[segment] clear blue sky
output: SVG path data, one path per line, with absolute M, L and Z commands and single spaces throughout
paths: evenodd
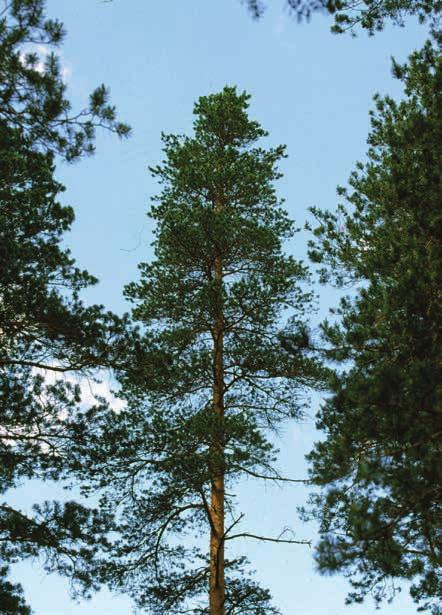
M 221 89 L 227 83 L 252 93 L 251 113 L 270 132 L 269 143 L 287 143 L 289 157 L 282 166 L 285 176 L 278 186 L 290 213 L 300 225 L 305 221 L 309 205 L 332 209 L 336 205 L 335 187 L 345 182 L 357 159 L 365 154 L 372 94 L 377 91 L 400 95 L 400 86 L 391 79 L 390 55 L 402 60 L 425 40 L 426 30 L 412 22 L 405 29 L 391 28 L 371 39 L 362 33 L 357 39 L 329 34 L 329 20 L 318 16 L 309 24 L 297 25 L 282 8 L 283 0 L 268 0 L 272 7 L 259 23 L 252 20 L 239 0 L 114 0 L 111 4 L 100 0 L 49 0 L 49 14 L 63 20 L 69 35 L 62 49 L 71 98 L 77 108 L 85 104 L 89 92 L 101 81 L 109 85 L 121 116 L 134 127 L 132 139 L 122 143 L 108 134 L 99 135 L 96 156 L 72 166 L 59 164 L 58 175 L 68 188 L 62 199 L 75 207 L 77 219 L 67 241 L 80 264 L 99 277 L 102 282 L 86 296 L 119 312 L 126 309 L 121 293 L 123 285 L 137 277 L 137 262 L 150 259 L 151 225 L 145 215 L 149 198 L 157 189 L 146 168 L 161 159 L 160 132 L 190 132 L 193 102 L 199 96 Z M 268 587 L 285 615 L 365 615 L 376 612 L 372 603 L 346 608 L 343 603 L 349 585 L 340 577 L 320 577 L 314 570 L 311 550 L 302 546 L 279 546 L 251 543 L 243 544 L 263 584 Z M 120 615 L 131 612 L 130 600 L 101 592 L 89 602 L 78 604 L 70 601 L 67 580 L 44 576 L 39 565 L 26 563 L 15 567 L 15 577 L 24 583 L 27 595 L 37 615 Z M 314 538 L 315 527 L 301 525 L 296 518 L 296 506 L 304 503 L 306 494 L 302 487 L 260 489 L 255 483 L 245 483 L 239 486 L 239 504 L 249 515 L 250 529 L 274 535 L 287 525 L 293 525 L 299 537 Z M 304 456 L 315 437 L 312 418 L 319 400 L 315 396 L 304 424 L 289 426 L 281 441 L 281 467 L 291 477 L 305 477 Z M 14 498 L 24 507 L 37 499 L 56 497 L 57 489 L 33 483 L 22 487 Z M 394 604 L 381 607 L 384 615 L 408 615 L 417 611 L 405 590 Z M 298 256 L 305 257 L 305 235 L 301 233 L 288 248 Z M 336 297 L 325 289 L 320 296 L 321 313 L 325 313 Z

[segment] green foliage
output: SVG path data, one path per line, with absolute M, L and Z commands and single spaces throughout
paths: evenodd
M 355 284 L 355 294 L 342 300 L 334 323 L 325 323 L 323 329 L 330 346 L 329 357 L 342 363 L 329 398 L 318 415 L 318 425 L 327 437 L 310 453 L 311 477 L 323 492 L 313 499 L 323 535 L 316 555 L 320 571 L 342 571 L 350 577 L 355 589 L 348 600 L 359 601 L 372 590 L 377 601 L 389 595 L 395 579 L 412 580 L 411 595 L 421 606 L 435 614 L 441 612 L 439 568 L 441 564 L 440 528 L 442 469 L 441 449 L 442 377 L 442 190 L 442 60 L 439 46 L 428 42 L 421 51 L 413 53 L 406 65 L 393 64 L 394 74 L 404 82 L 405 98 L 397 103 L 389 97 L 376 97 L 376 109 L 372 114 L 367 163 L 358 165 L 350 180 L 350 189 L 339 191 L 349 205 L 340 205 L 336 213 L 314 211 L 319 221 L 311 248 L 312 259 L 322 264 L 322 278 L 340 285 Z
M 54 170 L 52 155 L 39 152 L 30 147 L 20 132 L 0 124 L 0 473 L 0 491 L 3 495 L 27 478 L 54 479 L 62 477 L 73 461 L 71 453 L 72 443 L 87 442 L 89 428 L 79 408 L 81 400 L 79 385 L 63 374 L 86 374 L 98 367 L 112 364 L 117 359 L 110 353 L 110 345 L 115 343 L 113 351 L 117 354 L 125 323 L 98 306 L 85 307 L 79 298 L 80 289 L 96 281 L 88 273 L 77 268 L 68 250 L 61 248 L 60 243 L 73 220 L 73 209 L 60 205 L 56 198 L 64 188 L 52 178 Z M 9 564 L 24 558 L 44 556 L 44 568 L 68 575 L 87 590 L 97 583 L 92 572 L 94 554 L 106 544 L 102 534 L 108 518 L 74 503 L 65 504 L 48 503 L 38 509 L 29 518 L 3 501 L 0 505 L 0 561 Z M 8 613 L 28 613 L 16 585 L 1 581 L 2 604 L 12 604 Z M 2 567 L 3 578 L 8 567 Z
M 366 30 L 370 36 L 382 30 L 389 21 L 403 27 L 406 16 L 416 16 L 420 23 L 429 23 L 430 27 L 434 32 L 438 32 L 442 4 L 440 0 L 361 0 L 357 2 L 350 0 L 286 0 L 289 11 L 300 21 L 309 21 L 316 12 L 330 15 L 335 19 L 331 31 L 335 33 L 343 33 L 349 30 L 354 36 L 358 27 Z M 261 17 L 266 7 L 265 3 L 258 0 L 244 0 L 255 19 Z
M 71 227 L 74 217 L 72 208 L 60 205 L 56 196 L 65 189 L 54 178 L 54 152 L 71 161 L 92 152 L 96 126 L 101 126 L 121 136 L 128 135 L 129 127 L 117 121 L 105 87 L 101 86 L 90 95 L 89 107 L 72 114 L 58 56 L 52 50 L 61 43 L 64 35 L 62 24 L 45 17 L 45 0 L 14 0 L 5 3 L 0 12 L 0 416 L 0 492 L 3 496 L 26 479 L 60 479 L 70 470 L 78 470 L 78 461 L 72 455 L 72 444 L 84 443 L 88 439 L 89 428 L 80 409 L 81 398 L 79 386 L 65 374 L 91 374 L 91 370 L 114 363 L 121 346 L 125 323 L 99 306 L 86 307 L 79 298 L 80 291 L 96 279 L 77 268 L 68 250 L 61 248 L 63 234 Z M 30 611 L 23 598 L 21 587 L 7 581 L 9 565 L 24 558 L 40 558 L 45 569 L 68 576 L 79 591 L 87 592 L 98 584 L 97 555 L 108 546 L 105 536 L 110 523 L 108 516 L 75 503 L 46 502 L 26 515 L 2 501 L 0 505 L 0 601 L 2 612 L 17 615 L 28 615 Z
M 54 50 L 64 39 L 63 25 L 59 21 L 48 19 L 45 14 L 45 0 L 14 0 L 6 3 L 0 14 L 0 120 L 13 128 L 22 130 L 29 143 L 60 154 L 68 160 L 73 160 L 84 154 L 91 154 L 94 150 L 94 139 L 96 126 L 104 127 L 122 137 L 129 133 L 130 127 L 116 120 L 116 110 L 109 102 L 109 93 L 104 85 L 99 86 L 90 96 L 88 107 L 72 113 L 70 101 L 66 97 L 66 85 L 63 80 L 59 57 Z M 41 56 L 41 45 L 51 53 Z
M 96 446 L 88 452 L 93 457 L 91 483 L 106 488 L 108 507 L 121 503 L 121 537 L 108 568 L 111 585 L 131 593 L 139 606 L 153 613 L 208 613 L 207 601 L 209 562 L 205 543 L 210 531 L 209 501 L 213 477 L 222 473 L 227 479 L 226 507 L 229 517 L 224 543 L 237 536 L 242 517 L 234 512 L 233 486 L 241 476 L 279 478 L 274 466 L 276 452 L 266 434 L 287 419 L 299 417 L 302 409 L 302 389 L 317 382 L 322 373 L 304 346 L 294 359 L 279 343 L 279 335 L 292 336 L 294 341 L 310 307 L 311 292 L 302 288 L 309 277 L 305 266 L 283 252 L 282 241 L 294 234 L 294 228 L 275 193 L 273 182 L 281 176 L 275 164 L 285 155 L 283 147 L 264 149 L 255 144 L 266 132 L 247 116 L 249 96 L 227 86 L 221 93 L 200 98 L 195 107 L 194 136 L 163 135 L 165 162 L 151 170 L 163 187 L 149 214 L 156 220 L 155 261 L 140 264 L 141 280 L 126 287 L 126 296 L 134 305 L 133 314 L 142 327 L 142 338 L 120 379 L 127 409 L 101 418 L 102 426 L 96 433 Z M 278 613 L 270 604 L 270 595 L 246 575 L 244 557 L 226 561 L 226 614 Z M 213 410 L 215 324 L 221 315 L 224 343 L 223 374 L 225 417 L 223 422 Z M 222 254 L 223 279 L 216 279 L 215 263 Z M 287 310 L 293 315 L 281 333 L 279 325 Z M 222 441 L 223 453 L 217 453 L 212 443 Z
M 20 585 L 14 584 L 7 580 L 9 569 L 8 567 L 2 567 L 0 570 L 0 603 L 2 606 L 2 610 L 5 615 L 31 615 L 31 611 L 29 607 L 25 602 L 22 595 L 22 590 Z

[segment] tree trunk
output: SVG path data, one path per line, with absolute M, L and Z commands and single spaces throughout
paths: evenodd
M 224 365 L 223 348 L 224 324 L 222 300 L 222 280 L 223 276 L 222 259 L 219 254 L 215 260 L 215 282 L 218 286 L 217 309 L 213 333 L 213 409 L 217 427 L 214 431 L 211 449 L 211 454 L 213 473 L 211 487 L 210 519 L 211 523 L 210 546 L 210 566 L 209 595 L 210 615 L 225 615 L 224 546 L 224 424 Z M 215 211 L 220 211 L 221 203 L 217 200 L 214 207 Z

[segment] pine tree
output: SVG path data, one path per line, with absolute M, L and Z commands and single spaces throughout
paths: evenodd
M 378 602 L 395 591 L 394 580 L 412 580 L 411 595 L 423 608 L 441 614 L 440 595 L 441 544 L 440 539 L 442 467 L 441 451 L 442 371 L 442 175 L 442 60 L 439 46 L 428 42 L 422 50 L 411 55 L 408 65 L 393 64 L 394 74 L 404 82 L 405 98 L 399 102 L 378 96 L 371 120 L 368 160 L 351 175 L 349 190 L 339 190 L 349 206 L 340 205 L 337 213 L 315 211 L 319 221 L 311 254 L 315 261 L 323 263 L 322 278 L 342 285 L 355 284 L 354 294 L 342 300 L 334 323 L 325 323 L 324 332 L 331 349 L 328 355 L 341 364 L 331 395 L 319 414 L 318 425 L 326 435 L 310 455 L 312 480 L 323 488 L 321 494 L 313 499 L 323 535 L 316 555 L 320 571 L 343 571 L 355 587 L 348 600 L 359 601 L 372 590 Z
M 164 135 L 165 162 L 151 170 L 163 188 L 149 214 L 156 220 L 155 261 L 140 264 L 141 280 L 126 287 L 127 298 L 135 304 L 133 315 L 145 332 L 131 367 L 122 378 L 122 393 L 127 401 L 127 409 L 104 419 L 93 450 L 88 451 L 94 460 L 92 479 L 108 489 L 109 506 L 115 508 L 115 501 L 122 502 L 122 536 L 109 570 L 111 585 L 132 593 L 139 606 L 157 614 L 190 613 L 270 615 L 279 611 L 271 605 L 269 593 L 247 576 L 244 557 L 225 558 L 225 546 L 238 537 L 293 543 L 302 542 L 290 535 L 272 539 L 242 529 L 243 516 L 234 512 L 232 486 L 244 475 L 268 480 L 280 478 L 274 466 L 276 452 L 267 435 L 285 420 L 300 417 L 303 388 L 317 382 L 322 371 L 304 351 L 306 311 L 310 310 L 311 292 L 303 287 L 309 276 L 305 266 L 283 252 L 282 241 L 296 232 L 276 194 L 273 182 L 281 176 L 275 164 L 284 156 L 284 146 L 263 149 L 255 143 L 267 133 L 247 115 L 249 96 L 227 86 L 222 92 L 200 98 L 195 107 L 194 137 Z M 295 359 L 282 347 L 281 339 L 299 349 Z M 288 310 L 292 316 L 284 329 L 279 323 Z M 210 549 L 205 546 L 210 534 Z
M 65 374 L 87 375 L 97 368 L 113 364 L 121 341 L 125 326 L 124 322 L 97 306 L 86 307 L 79 298 L 80 291 L 97 280 L 77 267 L 69 252 L 60 245 L 74 218 L 73 209 L 59 204 L 57 197 L 64 189 L 54 178 L 54 152 L 71 161 L 92 152 L 96 125 L 123 136 L 128 134 L 129 128 L 116 120 L 115 109 L 108 103 L 108 91 L 102 85 L 91 94 L 88 108 L 72 114 L 57 54 L 48 53 L 44 64 L 39 53 L 42 44 L 48 51 L 60 44 L 64 35 L 62 24 L 46 17 L 44 0 L 15 0 L 4 4 L 0 12 L 0 493 L 6 499 L 10 490 L 27 479 L 59 479 L 77 468 L 72 453 L 72 444 L 85 443 L 90 430 L 80 411 L 80 390 Z M 44 567 L 70 577 L 82 592 L 98 584 L 96 555 L 107 545 L 106 534 L 110 519 L 105 515 L 74 502 L 46 502 L 27 514 L 13 506 L 7 500 L 0 503 L 0 602 L 2 614 L 27 615 L 31 610 L 24 600 L 21 586 L 7 580 L 10 564 L 26 558 L 41 559 Z

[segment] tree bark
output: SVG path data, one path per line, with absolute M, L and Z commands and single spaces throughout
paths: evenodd
M 213 411 L 215 415 L 216 428 L 213 433 L 211 448 L 212 471 L 210 513 L 211 518 L 209 595 L 210 615 L 225 615 L 224 542 L 224 500 L 225 496 L 224 481 L 224 361 L 223 353 L 224 335 L 224 324 L 222 298 L 223 265 L 221 255 L 217 255 L 215 259 L 215 272 L 214 279 L 217 286 L 217 306 L 213 334 Z M 221 201 L 216 201 L 214 205 L 215 213 L 221 209 Z

